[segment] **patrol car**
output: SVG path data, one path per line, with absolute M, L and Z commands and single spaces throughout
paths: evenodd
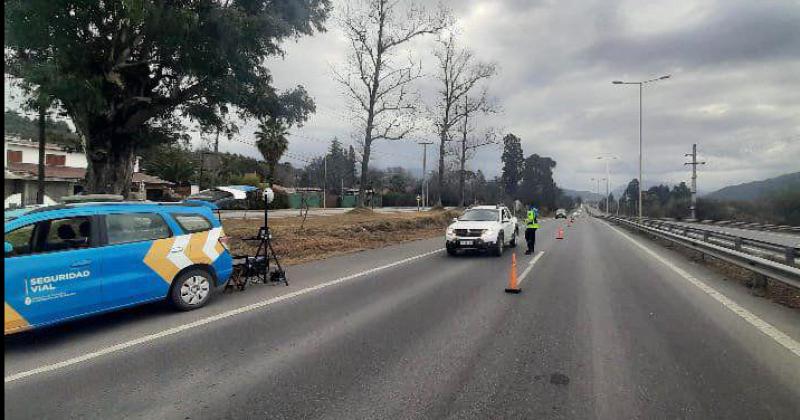
M 100 203 L 70 203 L 33 209 L 6 220 L 4 225 L 5 271 L 4 275 L 5 299 L 4 333 L 8 334 L 153 301 L 167 299 L 182 311 L 203 307 L 212 296 L 214 288 L 224 286 L 232 272 L 232 260 L 221 224 L 209 208 L 183 203 L 104 202 Z

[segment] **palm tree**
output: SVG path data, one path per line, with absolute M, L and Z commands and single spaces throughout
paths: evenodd
M 256 146 L 266 161 L 269 169 L 268 180 L 272 181 L 274 176 L 275 167 L 282 156 L 288 147 L 288 140 L 286 136 L 289 134 L 286 126 L 282 121 L 272 118 L 269 118 L 260 120 L 259 129 L 255 134 L 257 139 Z

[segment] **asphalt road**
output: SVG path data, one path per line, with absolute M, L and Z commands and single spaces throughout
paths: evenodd
M 704 268 L 643 239 L 630 239 L 599 220 L 582 218 L 569 228 L 561 221 L 546 221 L 539 233 L 538 251 L 544 251 L 523 281 L 520 295 L 504 294 L 512 252 L 500 258 L 476 255 L 447 258 L 439 238 L 292 267 L 290 287 L 257 286 L 240 293 L 221 296 L 202 310 L 177 314 L 159 304 L 5 338 L 5 417 L 10 418 L 165 418 L 170 419 L 233 418 L 688 418 L 797 419 L 800 406 L 800 313 L 755 297 Z M 528 269 L 531 258 L 517 248 L 518 272 Z M 559 225 L 565 229 L 565 240 L 553 239 Z

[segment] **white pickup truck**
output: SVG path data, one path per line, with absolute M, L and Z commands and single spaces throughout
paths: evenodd
M 517 220 L 505 206 L 476 206 L 468 209 L 446 229 L 446 248 L 449 255 L 455 255 L 458 250 L 490 250 L 495 256 L 501 256 L 505 246 L 516 247 L 519 228 Z

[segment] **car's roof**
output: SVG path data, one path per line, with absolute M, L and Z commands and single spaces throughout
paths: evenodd
M 190 211 L 194 211 L 203 207 L 193 203 L 179 202 L 174 203 L 170 202 L 129 201 L 127 202 L 96 202 L 74 203 L 65 203 L 37 208 L 25 213 L 25 215 L 46 213 L 72 209 L 90 209 L 102 212 L 106 211 L 123 209 L 131 211 L 155 211 L 161 209 L 168 209 L 172 210 L 177 209 Z

